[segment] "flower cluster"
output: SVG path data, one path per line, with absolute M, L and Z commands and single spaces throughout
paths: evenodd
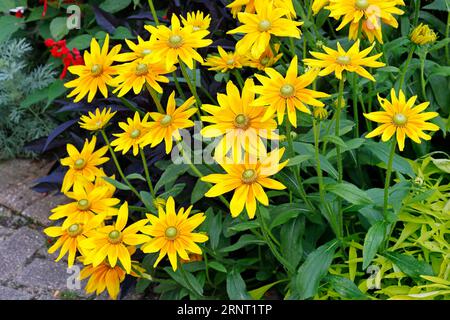
M 77 256 L 84 265 L 82 278 L 89 277 L 87 291 L 99 293 L 107 289 L 111 297 L 116 298 L 125 275 L 140 277 L 147 276 L 139 261 L 131 259 L 137 249 L 144 253 L 159 253 L 152 264 L 155 269 L 166 255 L 174 271 L 193 256 L 205 254 L 200 245 L 208 240 L 207 234 L 193 231 L 207 218 L 202 212 L 191 215 L 192 206 L 176 210 L 174 197 L 156 194 L 145 156 L 163 143 L 167 155 L 177 146 L 184 157 L 181 130 L 194 127 L 194 114 L 203 124 L 200 134 L 206 138 L 215 138 L 214 159 L 218 165 L 204 173 L 189 162 L 191 170 L 206 187 L 203 196 L 221 199 L 233 219 L 245 211 L 249 219 L 258 218 L 261 206 L 269 206 L 271 199 L 267 189 L 276 194 L 288 184 L 276 177 L 287 165 L 292 166 L 293 179 L 304 202 L 309 205 L 300 177 L 300 162 L 289 163 L 295 156 L 293 138 L 298 134 L 290 129 L 302 126 L 301 117 L 310 117 L 316 123 L 329 117 L 325 102 L 333 93 L 317 90 L 319 78 L 334 75 L 339 85 L 336 107 L 333 116 L 336 137 L 330 140 L 340 146 L 340 115 L 345 106 L 344 92 L 345 80 L 352 78 L 356 88 L 358 76 L 376 82 L 373 70 L 385 66 L 382 52 L 370 55 L 376 44 L 373 40 L 382 41 L 381 23 L 396 27 L 397 22 L 394 16 L 404 14 L 397 6 L 404 5 L 403 1 L 363 0 L 346 0 L 314 1 L 312 9 L 315 13 L 323 7 L 330 11 L 330 17 L 341 20 L 338 31 L 350 23 L 350 39 L 357 40 L 346 50 L 338 41 L 335 49 L 322 45 L 323 52 L 310 51 L 311 58 L 298 59 L 295 43 L 302 35 L 292 0 L 236 0 L 228 5 L 239 26 L 227 34 L 238 35 L 235 50 L 229 51 L 217 45 L 217 53 L 204 58 L 199 50 L 212 44 L 209 29 L 211 18 L 202 12 L 192 12 L 183 17 L 172 14 L 169 26 L 158 24 L 144 26 L 150 34 L 148 39 L 138 38 L 136 43 L 126 39 L 128 49 L 123 51 L 120 44 L 110 47 L 110 38 L 107 34 L 101 47 L 95 38 L 84 55 L 84 62 L 67 68 L 76 78 L 64 84 L 73 90 L 68 94 L 77 102 L 86 97 L 91 103 L 99 91 L 105 99 L 111 93 L 126 101 L 124 95 L 148 91 L 156 110 L 144 111 L 133 107 L 133 115 L 115 125 L 112 121 L 116 113 L 110 108 L 99 108 L 80 117 L 80 126 L 94 135 L 79 149 L 70 144 L 66 145 L 68 156 L 60 161 L 67 169 L 61 190 L 71 201 L 52 210 L 51 220 L 64 219 L 59 226 L 46 228 L 46 234 L 57 239 L 48 252 L 59 250 L 58 261 L 68 253 L 68 265 L 73 265 Z M 391 100 L 379 97 L 380 111 L 363 113 L 365 118 L 382 124 L 365 137 L 381 136 L 382 141 L 388 141 L 396 133 L 396 145 L 402 152 L 407 136 L 417 143 L 432 138 L 423 131 L 436 131 L 439 127 L 426 121 L 438 116 L 436 112 L 423 112 L 430 103 L 424 102 L 415 106 L 417 95 L 407 99 L 401 85 L 399 90 L 391 89 Z M 227 80 L 225 90 L 210 98 L 211 104 L 202 103 L 192 79 L 198 64 L 221 73 L 234 73 L 236 81 Z M 136 190 L 121 168 L 115 152 L 141 158 L 146 176 L 141 179 L 147 182 L 153 206 L 149 206 L 141 190 Z M 434 41 L 431 32 L 422 27 L 411 35 L 412 42 L 424 44 Z M 140 200 L 135 206 L 115 197 L 118 186 Z M 108 176 L 102 166 L 112 159 L 120 177 Z M 335 153 L 338 164 L 338 181 L 343 185 L 341 149 L 336 146 Z M 179 86 L 176 70 L 181 72 L 191 94 L 187 98 Z M 288 59 L 280 53 L 286 39 L 292 46 L 292 58 Z M 244 81 L 238 72 L 245 67 L 254 68 L 254 73 Z M 170 80 L 169 73 L 176 84 L 179 98 L 165 86 Z M 268 142 L 287 142 L 288 153 L 284 147 L 269 149 Z M 342 236 L 342 220 L 331 226 L 336 235 Z M 325 203 L 323 180 L 319 174 L 319 198 Z M 112 142 L 106 133 L 106 127 L 112 128 Z M 365 34 L 371 44 L 365 44 L 360 32 Z M 331 222 L 342 214 L 326 218 Z M 270 234 L 264 238 L 270 242 L 274 236 Z M 166 92 L 168 97 L 166 103 L 161 102 Z M 321 161 L 317 150 L 318 172 Z M 231 192 L 230 202 L 223 196 Z M 285 137 L 277 132 L 285 129 Z
M 67 73 L 68 68 L 71 66 L 80 65 L 84 64 L 83 58 L 80 54 L 79 50 L 77 48 L 69 49 L 66 44 L 66 40 L 55 41 L 49 38 L 45 40 L 45 44 L 50 50 L 51 55 L 56 58 L 61 59 L 63 64 L 63 70 L 60 75 L 60 79 L 64 79 Z

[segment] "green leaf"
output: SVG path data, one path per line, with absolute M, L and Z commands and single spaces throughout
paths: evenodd
M 23 108 L 28 108 L 33 105 L 37 103 L 48 99 L 49 92 L 49 86 L 45 88 L 38 90 L 36 90 L 31 93 L 22 101 L 21 100 L 20 107 Z
M 372 202 L 371 198 L 367 194 L 366 192 L 360 189 L 354 185 L 349 183 L 338 183 L 334 184 L 325 185 L 326 190 L 330 191 L 340 197 L 353 204 L 362 205 L 371 204 Z
M 230 230 L 239 232 L 252 229 L 259 228 L 260 225 L 258 221 L 245 221 L 243 222 L 238 222 L 238 224 L 230 226 L 228 229 Z
M 50 26 L 49 26 L 52 37 L 56 40 L 60 40 L 64 38 L 69 32 L 69 30 L 67 27 L 67 18 L 65 17 L 56 17 L 51 21 Z
M 446 173 L 450 173 L 450 160 L 448 159 L 437 159 L 431 158 L 432 161 L 435 166 L 441 170 Z
M 140 196 L 144 205 L 145 205 L 146 209 L 152 212 L 156 212 L 156 209 L 153 203 L 153 199 L 154 200 L 152 196 L 149 192 L 144 191 L 140 191 Z
M 101 178 L 103 178 L 103 179 L 117 188 L 117 189 L 122 190 L 131 190 L 127 185 L 109 177 L 105 177 L 107 176 Z
M 225 253 L 235 251 L 244 247 L 254 244 L 261 245 L 265 244 L 265 242 L 256 238 L 256 236 L 248 234 L 244 234 L 246 235 L 241 236 L 237 242 L 230 246 L 221 249 L 220 251 Z
M 269 208 L 271 213 L 271 217 L 272 221 L 269 228 L 270 230 L 278 226 L 283 224 L 292 219 L 309 213 L 309 209 L 307 209 L 305 205 L 298 203 L 294 203 L 290 204 L 285 204 L 278 206 L 272 206 Z
M 49 105 L 56 99 L 61 96 L 68 90 L 64 85 L 64 81 L 63 81 L 59 79 L 58 80 L 54 80 L 52 84 L 48 87 L 48 100 L 47 105 Z
M 127 39 L 131 39 L 135 38 L 129 29 L 125 27 L 121 26 L 119 26 L 114 32 L 114 34 L 110 37 L 113 39 L 120 40 Z
M 300 164 L 307 160 L 311 159 L 314 157 L 311 155 L 307 154 L 305 155 L 300 155 L 294 156 L 294 157 L 289 159 L 289 161 L 287 165 L 288 167 L 291 166 L 295 166 Z
M 305 299 L 313 297 L 317 293 L 320 282 L 327 274 L 333 259 L 335 251 L 339 242 L 337 240 L 333 240 L 321 246 L 309 254 L 305 262 L 302 264 L 293 280 L 293 296 L 301 299 Z
M 363 269 L 366 269 L 370 264 L 377 253 L 379 248 L 383 242 L 386 236 L 386 223 L 383 221 L 378 221 L 370 227 L 365 237 L 363 251 Z
M 143 278 L 139 278 L 137 281 L 135 289 L 137 293 L 144 293 L 144 292 L 149 285 L 150 285 L 151 281 L 147 279 Z
M 246 285 L 244 281 L 239 272 L 235 269 L 234 269 L 229 273 L 227 274 L 226 283 L 226 288 L 229 299 L 234 300 L 247 300 L 251 299 L 251 297 L 246 290 Z
M 361 292 L 359 288 L 352 281 L 345 277 L 332 275 L 328 275 L 325 280 L 330 283 L 334 290 L 342 297 L 347 298 L 345 299 L 360 300 L 367 299 L 367 296 Z
M 133 173 L 125 177 L 129 180 L 137 180 L 146 181 L 146 178 L 141 175 L 142 174 L 137 173 Z
M 419 261 L 414 257 L 410 255 L 402 254 L 390 251 L 386 251 L 383 255 L 387 258 L 400 269 L 400 270 L 411 278 L 420 279 L 420 276 L 424 275 L 427 276 L 435 276 L 432 268 L 429 264 L 424 261 Z
M 178 183 L 180 184 L 176 184 L 167 191 L 161 194 L 159 197 L 164 199 L 166 200 L 170 197 L 175 197 L 183 191 L 186 185 L 186 183 Z
M 12 34 L 13 34 L 21 28 L 22 23 L 21 19 L 17 19 L 16 17 L 8 15 L 3 15 L 5 16 L 0 16 L 0 43 L 1 43 L 9 39 Z
M 220 263 L 216 261 L 212 261 L 208 263 L 208 267 L 220 272 L 225 273 L 227 273 L 227 271 L 225 267 Z
M 327 141 L 335 144 L 336 145 L 340 146 L 344 148 L 346 148 L 347 147 L 344 141 L 339 137 L 332 135 L 327 135 L 322 138 L 322 141 Z
M 183 272 L 180 270 L 174 272 L 171 267 L 165 267 L 164 270 L 177 282 L 189 291 L 199 296 L 203 296 L 203 287 L 198 280 L 193 274 L 186 270 L 183 271 L 185 273 L 186 279 L 182 276 L 181 272 Z M 182 265 L 178 267 L 182 268 L 184 266 Z
M 91 35 L 87 34 L 83 34 L 75 37 L 68 41 L 67 46 L 70 49 L 76 48 L 81 51 L 82 50 L 89 48 L 91 41 L 93 37 Z
M 191 198 L 191 204 L 193 204 L 200 200 L 204 197 L 204 194 L 208 191 L 209 187 L 208 184 L 198 179 L 192 191 Z
M 210 244 L 212 250 L 214 251 L 217 249 L 220 239 L 222 232 L 222 218 L 221 214 L 214 214 L 214 213 L 212 208 L 208 208 L 205 213 L 206 217 L 207 217 L 205 225 L 209 226 L 207 227 L 209 239 L 208 243 Z
M 131 4 L 131 0 L 119 0 L 121 1 L 115 0 L 105 0 L 104 2 L 100 4 L 100 8 L 105 11 L 111 13 L 115 13 L 124 9 L 130 5 Z
M 379 160 L 382 161 L 385 166 L 387 165 L 389 158 L 389 152 L 390 154 L 389 146 L 386 144 L 381 142 L 377 142 L 368 139 L 362 148 L 368 151 L 375 157 Z M 401 173 L 409 175 L 411 177 L 415 177 L 415 174 L 410 164 L 407 160 L 400 156 L 396 154 L 394 157 L 393 166 L 393 170 L 397 171 Z
M 449 12 L 450 10 L 450 5 L 448 0 L 435 0 L 435 1 L 423 7 L 422 9 L 431 10 L 436 10 L 440 11 Z
M 250 291 L 248 292 L 252 298 L 252 299 L 256 300 L 260 300 L 268 290 L 269 290 L 274 286 L 279 283 L 283 282 L 285 280 L 280 280 L 275 282 L 274 282 L 261 287 Z
M 295 219 L 290 221 L 282 226 L 280 233 L 280 247 L 281 253 L 286 260 L 290 263 L 292 270 L 296 270 L 298 265 L 300 262 L 303 255 L 303 237 L 305 230 L 305 217 L 298 217 Z
M 170 164 L 166 169 L 161 176 L 159 180 L 156 184 L 154 188 L 155 193 L 156 192 L 160 191 L 159 190 L 163 185 L 175 182 L 178 177 L 183 174 L 189 169 L 188 165 L 182 164 Z

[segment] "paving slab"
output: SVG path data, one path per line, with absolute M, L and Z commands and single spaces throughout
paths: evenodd
M 33 221 L 43 226 L 48 226 L 52 224 L 52 221 L 48 219 L 51 213 L 50 211 L 57 206 L 69 202 L 68 198 L 63 195 L 58 195 L 51 194 L 47 195 L 44 195 L 39 199 L 24 210 L 21 214 L 29 218 Z
M 0 286 L 0 300 L 29 300 L 33 298 L 34 297 L 30 294 L 26 292 L 3 286 Z

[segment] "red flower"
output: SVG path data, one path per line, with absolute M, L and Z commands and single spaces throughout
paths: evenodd
M 59 79 L 62 79 L 66 76 L 68 67 L 72 65 L 79 65 L 84 64 L 83 59 L 78 49 L 74 48 L 70 51 L 66 44 L 66 40 L 55 41 L 52 39 L 46 39 L 44 43 L 48 47 L 50 48 L 50 52 L 53 57 L 57 58 L 62 59 L 63 65 L 63 69 Z

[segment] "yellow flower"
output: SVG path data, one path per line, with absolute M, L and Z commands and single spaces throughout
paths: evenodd
M 141 121 L 139 113 L 135 112 L 134 118 L 128 118 L 126 122 L 120 122 L 119 127 L 124 131 L 121 133 L 112 134 L 117 138 L 111 142 L 111 146 L 116 146 L 114 150 L 117 151 L 122 151 L 122 155 L 123 154 L 127 153 L 132 147 L 133 151 L 133 155 L 135 156 L 139 153 L 139 148 L 142 148 L 140 141 L 143 136 L 148 132 L 148 129 L 144 126 L 148 120 L 149 114 L 147 113 Z
M 277 129 L 277 124 L 273 119 L 269 118 L 263 121 L 263 116 L 265 112 L 265 108 L 260 105 L 252 105 L 255 99 L 255 95 L 253 89 L 254 84 L 252 79 L 247 79 L 244 86 L 241 96 L 237 87 L 230 80 L 227 84 L 227 94 L 218 94 L 219 106 L 204 104 L 201 107 L 212 116 L 202 116 L 202 121 L 213 123 L 200 130 L 202 135 L 209 138 L 218 137 L 222 137 L 215 149 L 215 157 L 219 163 L 231 149 L 233 161 L 238 162 L 242 160 L 243 150 L 254 155 L 266 155 L 266 148 L 262 139 L 268 139 L 279 140 L 278 135 L 273 131 Z
M 255 0 L 235 0 L 225 7 L 229 8 L 234 18 L 236 18 L 239 12 L 241 12 L 243 7 L 245 7 L 245 12 L 250 13 L 254 13 L 255 11 L 255 3 L 254 5 Z
M 112 92 L 114 93 L 118 92 L 118 97 L 122 97 L 132 89 L 136 95 L 142 91 L 143 86 L 147 84 L 159 93 L 164 92 L 158 82 L 168 83 L 169 79 L 163 75 L 171 72 L 177 69 L 173 65 L 169 68 L 166 68 L 164 61 L 159 58 L 156 54 L 150 54 L 141 59 L 137 59 L 131 62 L 121 65 L 117 67 L 119 74 L 114 80 L 114 84 L 117 88 Z
M 320 76 L 325 76 L 334 72 L 337 78 L 341 80 L 343 71 L 354 72 L 372 81 L 375 81 L 374 77 L 362 67 L 367 67 L 376 68 L 385 66 L 385 64 L 376 60 L 381 57 L 382 53 L 377 54 L 373 56 L 367 57 L 374 47 L 375 43 L 363 51 L 359 51 L 359 46 L 360 42 L 358 39 L 353 46 L 347 51 L 342 48 L 339 42 L 337 44 L 338 51 L 322 46 L 326 53 L 310 52 L 312 56 L 318 59 L 303 59 L 306 65 L 313 67 L 323 68 L 319 73 Z
M 167 155 L 172 150 L 173 144 L 172 139 L 181 140 L 179 129 L 185 129 L 194 126 L 194 122 L 188 119 L 197 111 L 197 108 L 189 108 L 195 103 L 195 98 L 191 97 L 184 102 L 180 107 L 176 108 L 175 92 L 172 92 L 168 100 L 167 108 L 165 114 L 154 112 L 149 113 L 151 118 L 155 121 L 143 124 L 149 131 L 144 135 L 139 143 L 143 146 L 150 144 L 153 148 L 164 140 L 165 144 L 165 148 Z
M 420 25 L 415 28 L 412 32 L 410 36 L 411 41 L 419 45 L 423 45 L 431 43 L 433 43 L 437 40 L 437 36 L 433 30 L 429 28 L 429 26 L 422 23 Z
M 210 25 L 211 19 L 209 14 L 205 16 L 203 12 L 199 11 L 195 12 L 188 12 L 186 18 L 182 17 L 181 18 L 184 27 L 191 26 L 192 26 L 193 30 L 193 31 L 206 30 L 208 29 Z
M 91 182 L 95 180 L 96 177 L 104 174 L 102 170 L 96 167 L 108 161 L 110 159 L 104 156 L 108 149 L 107 145 L 94 152 L 96 145 L 96 137 L 94 136 L 90 142 L 86 139 L 83 149 L 79 152 L 72 144 L 67 144 L 67 150 L 69 157 L 61 159 L 61 165 L 70 167 L 65 175 L 62 186 L 62 192 L 64 193 L 70 190 L 74 183 L 83 183 L 85 179 Z
M 176 15 L 172 15 L 171 24 L 171 28 L 161 25 L 157 27 L 149 25 L 144 27 L 151 33 L 151 37 L 150 41 L 152 42 L 151 49 L 161 59 L 166 62 L 166 68 L 169 69 L 181 59 L 190 69 L 193 69 L 193 59 L 203 64 L 203 59 L 195 49 L 205 47 L 211 44 L 212 40 L 203 38 L 209 34 L 209 31 L 205 30 L 199 30 L 194 32 L 192 26 L 181 27 L 179 19 Z
M 362 20 L 362 30 L 361 28 L 362 34 L 366 35 L 370 43 L 371 43 L 376 39 L 379 43 L 383 44 L 382 33 L 382 29 L 381 27 L 377 27 L 369 20 Z M 357 40 L 358 38 L 359 22 L 355 23 L 351 23 L 349 29 L 349 39 L 353 40 Z
M 382 135 L 382 141 L 388 141 L 396 132 L 396 138 L 401 152 L 404 148 L 405 137 L 407 136 L 415 142 L 421 144 L 420 138 L 426 140 L 430 140 L 431 136 L 423 132 L 423 130 L 438 131 L 439 127 L 433 123 L 425 122 L 438 116 L 437 112 L 422 112 L 429 106 L 429 102 L 422 103 L 414 107 L 417 97 L 416 95 L 407 100 L 402 90 L 399 91 L 399 96 L 397 98 L 394 88 L 391 91 L 391 102 L 378 96 L 379 103 L 384 111 L 373 112 L 363 115 L 368 119 L 382 124 L 371 132 L 366 135 L 366 138 L 371 138 L 375 136 Z
M 83 252 L 79 245 L 80 241 L 85 240 L 89 232 L 100 225 L 106 217 L 103 215 L 99 215 L 84 223 L 73 223 L 67 227 L 55 226 L 44 229 L 44 233 L 48 236 L 54 238 L 59 237 L 56 241 L 48 250 L 48 254 L 52 254 L 61 247 L 58 257 L 54 260 L 57 262 L 68 253 L 68 268 L 72 267 L 74 263 L 77 251 Z
M 230 191 L 235 190 L 230 203 L 230 208 L 232 217 L 237 217 L 243 210 L 245 205 L 248 215 L 250 219 L 254 218 L 256 210 L 256 200 L 266 206 L 270 203 L 263 187 L 277 190 L 281 190 L 286 188 L 282 183 L 268 177 L 277 173 L 286 165 L 288 161 L 279 164 L 279 162 L 284 152 L 284 148 L 268 153 L 266 157 L 255 162 L 250 162 L 242 164 L 236 164 L 228 158 L 230 164 L 221 163 L 222 168 L 227 172 L 224 174 L 211 174 L 202 178 L 200 180 L 216 184 L 204 195 L 208 197 L 216 197 Z
M 130 61 L 138 59 L 141 59 L 152 53 L 151 47 L 151 43 L 152 42 L 143 40 L 139 35 L 138 38 L 138 42 L 137 44 L 127 39 L 124 40 L 127 44 L 130 50 L 133 50 L 130 52 L 122 53 L 120 56 L 120 61 L 127 62 L 125 61 Z
M 174 271 L 177 270 L 177 255 L 184 260 L 191 260 L 187 252 L 202 254 L 201 248 L 195 243 L 202 243 L 208 240 L 208 235 L 193 232 L 206 218 L 203 213 L 199 213 L 188 218 L 192 208 L 192 204 L 188 209 L 181 208 L 176 214 L 175 203 L 173 197 L 169 197 L 166 204 L 165 210 L 160 206 L 158 209 L 158 216 L 147 214 L 147 217 L 151 225 L 142 228 L 142 232 L 153 237 L 150 241 L 141 246 L 142 252 L 149 253 L 159 252 L 159 256 L 154 264 L 155 268 L 161 260 L 167 255 Z
M 141 234 L 137 234 L 140 230 L 147 222 L 147 220 L 140 220 L 127 227 L 126 226 L 128 219 L 128 205 L 126 201 L 120 208 L 117 217 L 115 224 L 102 227 L 96 229 L 94 234 L 90 234 L 88 238 L 81 241 L 80 245 L 83 250 L 87 250 L 87 261 L 92 263 L 93 267 L 100 265 L 107 257 L 109 263 L 112 267 L 116 266 L 118 260 L 120 261 L 123 267 L 128 274 L 131 272 L 131 257 L 126 245 L 133 246 L 147 242 L 149 238 L 148 236 Z
M 106 262 L 104 262 L 99 265 L 95 267 L 91 265 L 89 265 L 83 268 L 80 273 L 80 281 L 89 277 L 88 281 L 84 290 L 89 294 L 96 292 L 97 295 L 100 295 L 106 289 L 110 297 L 115 300 L 120 292 L 120 283 L 124 281 L 126 274 L 124 270 L 117 265 L 112 267 Z
M 98 90 L 99 90 L 106 99 L 108 96 L 108 90 L 107 85 L 113 85 L 113 80 L 112 75 L 117 73 L 116 67 L 111 65 L 116 61 L 120 61 L 120 55 L 118 54 L 121 48 L 121 45 L 114 46 L 108 54 L 109 44 L 109 36 L 107 33 L 102 49 L 94 37 L 91 41 L 90 52 L 86 51 L 84 53 L 84 65 L 77 65 L 68 67 L 69 72 L 78 76 L 76 79 L 65 83 L 65 87 L 70 88 L 74 88 L 68 95 L 67 97 L 71 97 L 76 96 L 73 102 L 78 102 L 88 94 L 88 102 L 91 102 Z
M 289 12 L 281 8 L 274 8 L 272 0 L 255 0 L 256 12 L 255 14 L 247 13 L 238 13 L 238 19 L 243 25 L 227 32 L 229 34 L 244 33 L 245 35 L 242 39 L 237 42 L 236 47 L 237 52 L 244 55 L 250 51 L 254 58 L 258 58 L 266 49 L 269 45 L 270 41 L 272 35 L 283 37 L 289 37 L 300 38 L 301 34 L 300 30 L 297 27 L 303 24 L 302 22 L 297 22 L 282 17 L 287 15 Z
M 377 28 L 381 28 L 381 20 L 395 28 L 398 28 L 398 23 L 393 15 L 402 15 L 404 12 L 400 9 L 396 8 L 397 5 L 404 5 L 403 0 L 329 0 L 330 4 L 324 8 L 330 10 L 329 16 L 336 19 L 340 19 L 343 15 L 343 19 L 337 29 L 338 32 L 349 23 L 359 23 L 360 20 L 367 19 Z
M 95 113 L 89 111 L 87 115 L 81 115 L 79 124 L 81 128 L 91 131 L 97 131 L 103 129 L 107 125 L 110 120 L 117 112 L 111 112 L 111 108 L 103 108 L 100 112 L 100 108 L 96 108 Z
M 247 64 L 249 67 L 256 68 L 260 70 L 265 70 L 265 68 L 273 66 L 282 56 L 283 55 L 282 53 L 278 53 L 280 47 L 279 43 L 273 45 L 275 52 L 273 52 L 271 46 L 269 45 L 266 49 L 261 55 L 260 57 L 256 58 L 254 58 L 250 53 L 248 56 L 248 60 Z
M 264 70 L 269 77 L 256 74 L 257 78 L 263 85 L 254 87 L 254 91 L 261 95 L 256 99 L 254 103 L 260 105 L 268 105 L 263 119 L 271 117 L 277 112 L 279 125 L 283 122 L 285 111 L 287 109 L 288 118 L 291 124 L 296 127 L 297 121 L 296 109 L 306 113 L 311 114 L 311 112 L 306 105 L 310 105 L 323 108 L 324 104 L 315 98 L 321 98 L 328 97 L 328 94 L 305 88 L 312 83 L 317 76 L 318 70 L 313 69 L 298 77 L 298 65 L 297 56 L 295 56 L 290 65 L 284 78 L 275 69 L 267 68 Z
M 329 0 L 313 0 L 312 6 L 312 10 L 315 16 L 323 7 L 324 7 L 329 4 Z
M 67 192 L 66 196 L 75 201 L 62 205 L 58 206 L 51 211 L 53 214 L 48 218 L 51 220 L 56 220 L 67 217 L 62 226 L 64 228 L 74 223 L 81 223 L 85 224 L 97 214 L 102 214 L 106 216 L 111 216 L 117 214 L 117 209 L 113 206 L 119 205 L 120 200 L 111 196 L 109 188 L 106 186 L 93 188 L 93 184 L 89 183 L 77 183 L 74 185 L 73 192 Z
M 280 8 L 284 9 L 288 12 L 287 16 L 290 18 L 296 18 L 297 16 L 292 0 L 273 0 L 274 9 L 275 8 Z
M 209 55 L 206 60 L 203 64 L 205 66 L 209 66 L 208 70 L 212 70 L 216 71 L 225 72 L 235 69 L 239 69 L 243 67 L 247 60 L 244 56 L 241 55 L 236 52 L 227 52 L 220 46 L 218 46 L 218 55 Z
M 316 119 L 321 120 L 325 120 L 328 116 L 328 111 L 323 107 L 314 107 L 313 110 L 313 115 Z

